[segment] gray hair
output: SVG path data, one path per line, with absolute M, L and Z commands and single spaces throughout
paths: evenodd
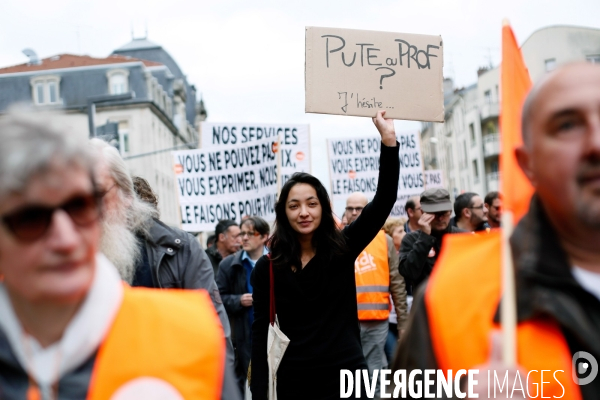
M 128 168 L 117 149 L 101 139 L 94 138 L 89 141 L 98 153 L 100 164 L 105 162 L 110 174 L 118 188 L 118 194 L 122 200 L 128 200 L 121 203 L 123 204 L 129 204 L 127 210 L 123 210 L 128 226 L 133 232 L 140 233 L 148 238 L 149 234 L 149 229 L 152 224 L 152 218 L 159 218 L 159 211 L 139 198 L 134 189 L 133 181 Z
M 108 143 L 98 138 L 94 138 L 89 141 L 98 152 L 100 158 L 99 162 L 105 162 L 108 168 L 110 174 L 121 191 L 122 194 L 131 199 L 135 197 L 135 193 L 132 179 L 127 166 L 116 148 L 112 146 Z
M 44 171 L 53 164 L 72 165 L 78 165 L 90 171 L 90 177 L 94 164 L 94 157 L 87 144 L 87 136 L 79 132 L 74 132 L 67 124 L 62 123 L 58 113 L 51 114 L 30 111 L 22 108 L 18 109 L 13 108 L 0 119 L 0 178 L 0 199 L 12 193 L 23 193 L 31 178 Z

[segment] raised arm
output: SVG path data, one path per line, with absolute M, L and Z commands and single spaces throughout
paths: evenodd
M 396 200 L 398 188 L 400 167 L 399 162 L 399 148 L 396 138 L 393 120 L 384 118 L 385 111 L 380 109 L 373 121 L 380 134 L 382 142 L 380 156 L 379 175 L 377 189 L 374 198 L 363 210 L 360 216 L 352 223 L 343 230 L 348 241 L 349 249 L 357 255 L 372 241 L 385 222 L 391 211 Z

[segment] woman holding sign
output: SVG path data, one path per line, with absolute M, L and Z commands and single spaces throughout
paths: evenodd
M 340 369 L 367 369 L 361 346 L 357 307 L 354 268 L 355 260 L 362 250 L 372 241 L 383 225 L 396 200 L 399 176 L 398 146 L 396 140 L 393 120 L 384 119 L 385 111 L 379 111 L 373 120 L 382 139 L 378 188 L 373 201 L 365 207 L 358 219 L 341 231 L 337 229 L 327 192 L 318 179 L 306 173 L 297 173 L 283 186 L 276 208 L 276 227 L 270 242 L 271 256 L 273 265 L 275 302 L 280 328 L 290 341 L 277 372 L 277 391 L 279 399 L 338 399 L 340 395 Z M 265 255 L 257 263 L 252 275 L 254 314 L 252 345 L 251 389 L 254 400 L 265 400 L 268 394 L 267 335 L 270 317 L 270 260 Z

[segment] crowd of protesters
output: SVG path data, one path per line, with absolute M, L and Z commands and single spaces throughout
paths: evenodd
M 334 214 L 328 192 L 319 180 L 308 173 L 296 173 L 282 186 L 273 226 L 258 216 L 218 222 L 204 249 L 194 235 L 160 222 L 159 200 L 146 180 L 130 174 L 117 149 L 99 139 L 88 140 L 60 125 L 51 116 L 13 111 L 0 120 L 0 368 L 0 399 L 150 398 L 181 399 L 265 399 L 269 397 L 268 335 L 272 305 L 276 305 L 277 324 L 291 341 L 277 369 L 277 394 L 280 399 L 336 399 L 340 397 L 340 370 L 395 370 L 434 369 L 456 365 L 457 359 L 490 349 L 468 338 L 491 333 L 497 316 L 483 322 L 479 313 L 444 313 L 472 304 L 496 316 L 498 304 L 484 289 L 493 279 L 468 279 L 486 275 L 486 256 L 455 267 L 454 277 L 438 276 L 433 285 L 429 278 L 440 264 L 454 262 L 450 256 L 439 258 L 446 235 L 465 234 L 495 236 L 501 226 L 503 203 L 501 192 L 462 193 L 452 200 L 445 188 L 428 189 L 406 201 L 406 218 L 389 218 L 397 196 L 400 167 L 394 124 L 380 110 L 373 121 L 382 139 L 378 188 L 371 202 L 362 192 L 349 195 L 340 223 Z M 600 267 L 600 66 L 574 64 L 556 70 L 533 87 L 523 108 L 524 146 L 516 151 L 520 165 L 536 190 L 529 210 L 510 239 L 517 273 L 518 319 L 546 339 L 519 336 L 529 347 L 520 351 L 543 354 L 550 343 L 562 358 L 545 357 L 557 365 L 581 351 L 600 357 L 597 338 L 600 327 Z M 493 355 L 478 359 L 479 369 L 517 371 L 516 367 L 503 365 Z M 578 388 L 583 399 L 598 398 L 600 380 Z

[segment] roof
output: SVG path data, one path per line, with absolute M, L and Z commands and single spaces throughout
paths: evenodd
M 134 39 L 130 42 L 119 48 L 114 52 L 135 50 L 142 49 L 161 48 L 161 46 L 148 40 L 145 38 L 141 38 L 137 39 Z
M 551 25 L 540 28 L 536 30 L 522 43 L 521 48 L 533 37 L 537 35 L 540 32 L 548 30 L 557 30 L 561 29 L 573 31 L 588 31 L 597 33 L 600 32 L 600 29 L 591 27 L 578 26 L 572 25 Z
M 114 55 L 104 58 L 96 58 L 85 55 L 62 54 L 42 59 L 40 64 L 34 64 L 26 63 L 10 67 L 0 68 L 0 74 L 27 72 L 68 68 L 90 66 L 114 64 L 128 62 L 143 62 L 145 66 L 149 67 L 162 65 L 161 63 L 124 56 L 118 55 Z

